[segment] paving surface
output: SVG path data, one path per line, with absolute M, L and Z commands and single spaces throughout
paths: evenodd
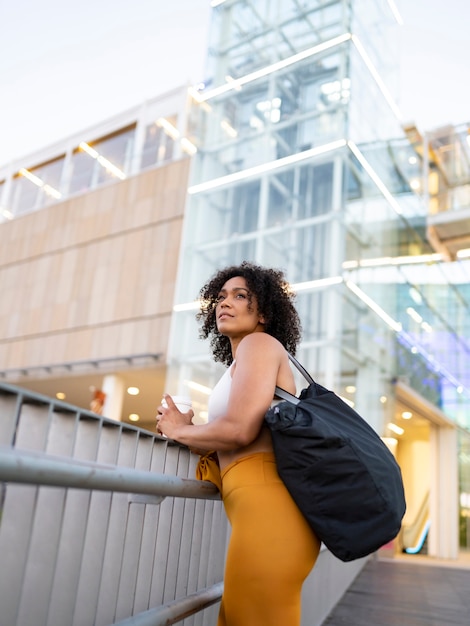
M 322 626 L 470 626 L 470 567 L 433 564 L 426 564 L 417 560 L 392 559 L 388 560 L 371 559 L 366 565 Z

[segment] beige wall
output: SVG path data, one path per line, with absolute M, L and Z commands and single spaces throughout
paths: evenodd
M 128 179 L 67 200 L 0 225 L 0 370 L 96 358 L 102 358 L 141 353 L 166 353 L 178 260 L 180 238 L 190 159 L 183 160 L 145 172 Z

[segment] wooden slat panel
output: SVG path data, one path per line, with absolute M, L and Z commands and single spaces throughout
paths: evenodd
M 152 578 L 151 597 L 150 601 L 152 606 L 157 606 L 161 604 L 165 601 L 172 601 L 174 598 L 174 582 L 169 579 L 169 573 L 172 569 L 172 565 L 170 559 L 170 542 L 172 533 L 173 513 L 175 498 L 167 498 L 160 504 L 160 512 L 156 546 L 154 568 Z M 178 466 L 178 449 L 174 446 L 169 445 L 166 452 L 164 472 L 172 475 L 176 475 Z
M 35 519 L 39 488 L 30 486 L 9 484 L 5 488 L 5 495 L 1 519 L 0 534 L 0 553 L 2 557 L 2 565 L 0 569 L 0 605 L 2 609 L 2 618 L 7 623 L 20 623 L 18 615 L 24 610 L 25 598 L 24 585 L 27 571 L 32 567 L 37 569 L 37 564 L 32 564 L 30 559 L 31 553 L 34 548 L 33 533 L 35 529 Z M 22 407 L 16 435 L 16 446 L 32 450 L 43 450 L 46 444 L 51 414 L 47 405 L 40 406 L 25 404 Z M 36 622 L 35 626 L 39 626 L 40 622 Z
M 18 397 L 14 395 L 0 393 L 0 414 L 1 418 L 0 439 L 0 445 L 5 446 L 11 446 L 13 443 L 16 427 L 18 406 Z
M 222 578 L 226 523 L 221 502 L 167 497 L 161 504 L 136 500 L 132 495 L 75 489 L 13 485 L 6 486 L 3 515 L 0 521 L 0 590 L 1 622 L 23 626 L 108 625 L 114 621 L 186 595 Z M 48 454 L 102 462 L 193 479 L 197 456 L 170 442 L 118 424 L 104 423 L 101 418 L 73 412 L 56 413 L 47 405 L 26 404 L 22 407 L 16 441 L 20 448 L 43 450 Z M 218 611 L 217 605 L 184 620 L 184 626 L 211 626 Z M 220 550 L 218 559 L 204 551 Z
M 18 425 L 15 447 L 31 450 L 45 450 L 49 427 L 49 421 L 52 416 L 48 405 L 40 405 L 22 404 L 21 413 Z
M 67 597 L 74 607 L 73 614 L 73 623 L 86 624 L 94 623 L 100 585 L 111 501 L 112 496 L 110 492 L 93 491 L 90 496 L 87 524 L 84 539 L 80 570 L 76 590 L 70 587 L 66 573 L 68 562 L 64 559 L 59 561 L 56 574 L 56 581 L 51 599 L 50 619 L 52 624 L 57 625 L 67 623 L 64 613 L 67 609 L 68 604 L 63 601 Z M 107 424 L 101 428 L 97 458 L 98 462 L 115 464 L 117 458 L 120 439 L 120 426 Z M 68 623 L 72 623 L 70 618 Z
M 34 513 L 38 488 L 25 485 L 15 485 L 11 484 L 6 487 L 0 530 L 0 553 L 1 557 L 0 578 L 0 603 L 2 620 L 5 620 L 5 624 L 17 624 L 17 614 L 20 607 L 20 602 L 24 572 L 27 562 L 29 546 L 29 540 L 33 527 Z
M 139 571 L 142 543 L 142 538 L 146 504 L 133 502 L 131 497 L 128 508 L 126 532 L 116 608 L 116 620 L 124 619 L 133 613 L 134 597 Z M 149 471 L 151 462 L 153 440 L 142 433 L 139 437 L 136 454 L 135 469 Z
M 115 622 L 115 614 L 118 597 L 119 581 L 123 558 L 126 533 L 128 506 L 128 494 L 114 493 L 112 497 L 105 551 L 97 606 L 95 626 L 106 625 Z M 126 467 L 134 467 L 135 463 L 138 440 L 138 432 L 122 430 L 117 464 Z
M 141 550 L 139 566 L 139 573 L 136 584 L 134 603 L 134 614 L 146 610 L 154 605 L 150 604 L 150 599 L 153 573 L 154 573 L 157 538 L 161 504 L 145 504 L 144 522 L 142 531 Z M 162 473 L 165 466 L 165 462 L 167 442 L 160 439 L 155 439 L 153 443 L 150 471 L 156 473 Z
M 88 520 L 88 515 L 91 497 L 91 491 L 76 489 L 67 489 L 62 521 L 61 535 L 53 587 L 51 591 L 51 599 L 49 625 L 59 626 L 60 623 L 71 623 L 74 608 L 83 552 L 84 541 Z M 96 454 L 101 431 L 101 421 L 86 419 L 78 419 L 76 434 L 72 454 L 75 458 L 94 461 L 96 458 Z

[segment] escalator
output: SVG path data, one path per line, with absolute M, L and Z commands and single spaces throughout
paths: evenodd
M 427 492 L 421 504 L 415 517 L 411 523 L 403 525 L 401 532 L 402 551 L 407 554 L 419 554 L 424 555 L 428 553 L 427 546 L 430 526 L 429 507 L 429 492 Z

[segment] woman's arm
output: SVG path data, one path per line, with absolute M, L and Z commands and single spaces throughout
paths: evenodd
M 264 421 L 264 416 L 272 401 L 282 359 L 287 359 L 285 349 L 274 337 L 258 331 L 243 338 L 237 348 L 236 361 L 233 373 L 231 389 L 226 415 L 206 424 L 194 425 L 190 423 L 190 413 L 183 414 L 178 411 L 169 397 L 165 396 L 169 408 L 159 406 L 158 429 L 166 435 L 191 448 L 210 450 L 230 451 L 250 444 L 256 439 Z

